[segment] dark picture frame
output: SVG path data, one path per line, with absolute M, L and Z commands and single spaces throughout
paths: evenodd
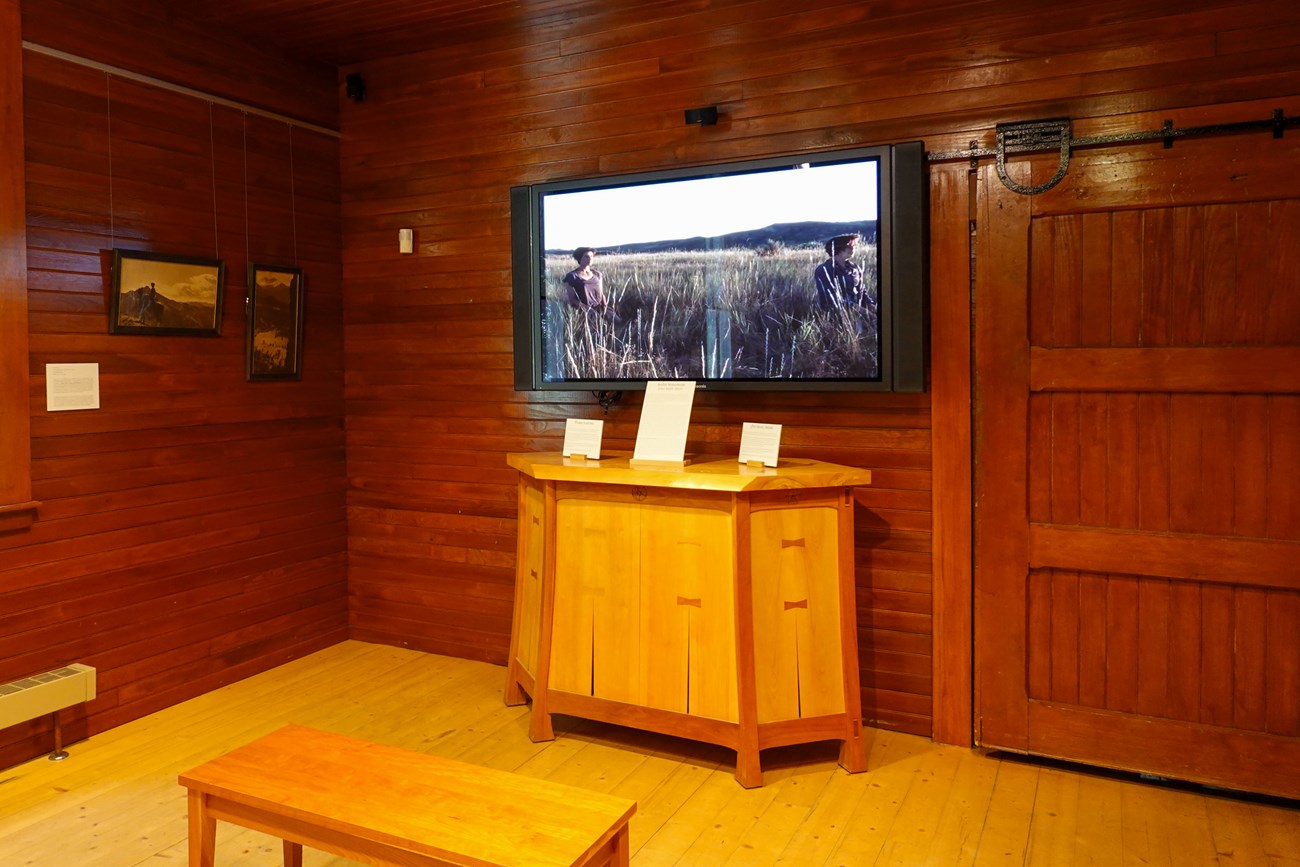
M 304 276 L 301 268 L 250 263 L 248 284 L 246 374 L 248 381 L 296 380 L 301 378 L 303 322 Z
M 220 336 L 224 291 L 224 264 L 221 260 L 118 249 L 112 250 L 109 333 L 118 334 Z

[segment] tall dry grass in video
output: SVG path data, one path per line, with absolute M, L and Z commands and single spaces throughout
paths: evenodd
M 562 338 L 555 343 L 563 357 L 553 367 L 566 379 L 826 378 L 843 376 L 872 377 L 878 375 L 877 315 L 873 306 L 851 311 L 822 310 L 817 307 L 813 271 L 826 257 L 819 247 L 788 248 L 775 244 L 756 250 L 606 254 L 595 265 L 604 275 L 604 290 L 614 318 L 563 304 L 563 276 L 574 266 L 571 257 L 547 258 L 547 295 L 562 318 Z M 877 297 L 876 246 L 862 245 L 855 260 L 863 270 L 871 298 Z

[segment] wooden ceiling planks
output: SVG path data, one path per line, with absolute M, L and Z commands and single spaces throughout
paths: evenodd
M 171 3 L 174 15 L 219 26 L 267 42 L 304 59 L 318 60 L 339 66 L 413 53 L 458 41 L 457 33 L 480 38 L 485 29 L 516 31 L 551 21 L 568 20 L 594 8 L 589 0 L 387 0 L 191 0 Z

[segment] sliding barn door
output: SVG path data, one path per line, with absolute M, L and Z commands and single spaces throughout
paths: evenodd
M 1062 184 L 1036 197 L 1007 191 L 990 166 L 981 175 L 976 248 L 976 506 L 975 581 L 976 737 L 979 744 L 1251 790 L 1300 797 L 1300 231 L 1300 134 L 1276 140 L 1264 133 L 1076 153 Z M 1051 175 L 1055 159 L 1019 176 L 1025 185 Z

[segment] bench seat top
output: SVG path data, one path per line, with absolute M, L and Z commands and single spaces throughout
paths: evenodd
M 286 818 L 286 828 L 301 823 L 361 841 L 402 848 L 458 864 L 544 867 L 579 864 L 624 826 L 637 807 L 631 800 L 291 724 L 180 775 L 179 782 L 190 790 Z

